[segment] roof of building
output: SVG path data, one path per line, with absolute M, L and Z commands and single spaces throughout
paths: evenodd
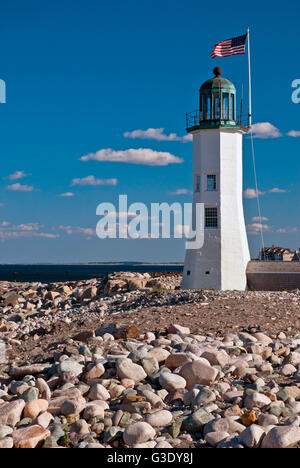
M 278 247 L 273 246 L 271 247 L 264 247 L 264 249 L 262 249 L 263 252 L 268 253 L 272 253 L 281 254 L 286 252 L 289 253 L 294 253 L 294 251 L 288 248 L 284 248 L 277 246 Z

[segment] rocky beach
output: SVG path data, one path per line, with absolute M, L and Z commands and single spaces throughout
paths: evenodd
M 300 446 L 300 290 L 276 292 L 195 290 L 180 291 L 181 274 L 143 274 L 126 272 L 106 275 L 91 280 L 48 284 L 0 282 L 0 448 L 162 448 L 284 448 Z

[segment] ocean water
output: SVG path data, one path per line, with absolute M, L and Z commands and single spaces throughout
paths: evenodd
M 105 274 L 122 271 L 128 271 L 144 273 L 163 272 L 183 272 L 183 264 L 156 264 L 134 263 L 108 263 L 106 264 L 48 264 L 0 265 L 0 281 L 33 282 L 55 282 L 74 281 L 94 278 Z

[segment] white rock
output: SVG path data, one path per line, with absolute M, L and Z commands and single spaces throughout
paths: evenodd
M 229 433 L 222 431 L 217 431 L 215 432 L 210 432 L 205 435 L 205 440 L 210 446 L 215 447 L 222 441 L 228 437 L 229 437 Z
M 122 379 L 126 378 L 134 380 L 135 382 L 139 382 L 143 380 L 147 377 L 147 375 L 142 366 L 139 365 L 132 362 L 130 358 L 126 358 L 119 361 L 118 360 L 117 367 L 117 373 L 119 378 Z
M 186 386 L 186 382 L 184 378 L 179 375 L 165 372 L 160 375 L 159 382 L 162 387 L 170 392 L 179 389 L 184 389 Z
M 177 333 L 184 335 L 189 335 L 190 333 L 190 329 L 188 327 L 184 327 L 177 324 L 172 324 L 168 329 L 168 333 L 172 334 L 172 333 L 176 334 Z
M 283 366 L 281 370 L 281 374 L 285 376 L 289 376 L 297 372 L 297 369 L 291 364 L 287 364 Z
M 103 385 L 99 384 L 95 384 L 90 390 L 90 391 L 88 395 L 89 400 L 93 401 L 94 400 L 103 400 L 105 401 L 110 399 L 110 395 Z
M 173 417 L 171 412 L 166 410 L 162 410 L 153 413 L 147 416 L 146 421 L 149 424 L 153 427 L 164 427 L 169 425 L 172 421 Z
M 271 429 L 265 437 L 262 442 L 261 448 L 286 448 L 294 446 L 300 442 L 300 430 L 298 427 L 291 425 L 287 426 L 278 426 Z
M 254 393 L 252 394 L 247 396 L 244 401 L 244 407 L 251 410 L 251 409 L 255 407 L 259 408 L 263 408 L 263 407 L 268 405 L 272 402 L 271 401 L 266 395 L 259 393 Z
M 239 442 L 241 443 L 248 448 L 258 448 L 260 445 L 265 433 L 264 429 L 258 425 L 254 424 L 252 424 L 239 434 Z
M 144 443 L 154 438 L 155 434 L 155 430 L 146 422 L 137 422 L 126 427 L 123 435 L 124 443 L 127 445 L 131 446 Z
M 132 447 L 135 449 L 154 448 L 156 446 L 156 442 L 154 441 L 148 441 L 148 442 L 137 444 L 136 444 Z
M 166 441 L 160 441 L 160 442 L 156 444 L 155 448 L 159 449 L 172 448 L 173 448 L 172 445 L 171 445 Z

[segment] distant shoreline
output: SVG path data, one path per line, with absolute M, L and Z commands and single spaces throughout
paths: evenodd
M 86 280 L 109 274 L 114 272 L 129 271 L 140 273 L 163 273 L 174 272 L 183 273 L 183 263 L 157 263 L 119 262 L 113 263 L 72 263 L 52 264 L 48 263 L 34 264 L 0 264 L 0 281 L 21 282 L 39 282 L 43 283 L 62 282 Z
M 66 263 L 50 263 L 45 262 L 41 263 L 0 263 L 0 267 L 5 266 L 75 266 L 96 265 L 100 266 L 103 265 L 107 266 L 112 265 L 138 265 L 142 266 L 147 265 L 156 266 L 154 265 L 160 266 L 177 265 L 182 266 L 185 264 L 182 262 L 170 262 L 166 263 L 146 262 L 100 262 Z

